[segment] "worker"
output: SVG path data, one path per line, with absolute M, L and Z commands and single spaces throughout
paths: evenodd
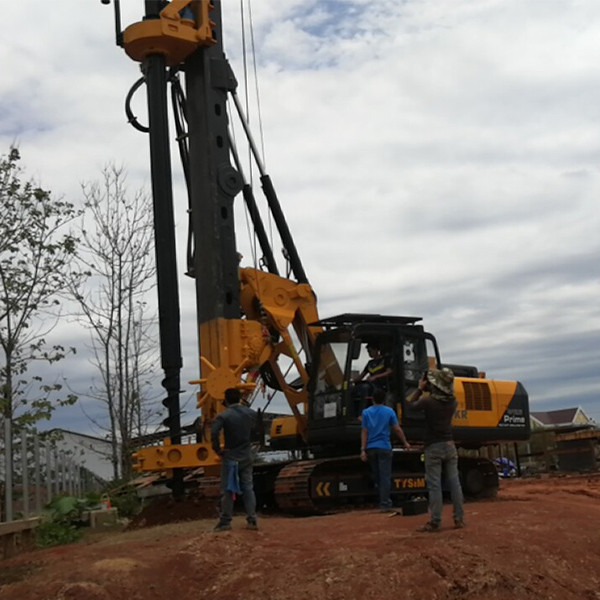
M 388 512 L 392 509 L 391 490 L 392 455 L 391 430 L 395 433 L 406 449 L 411 448 L 399 424 L 396 414 L 390 407 L 384 405 L 385 393 L 383 389 L 379 388 L 373 392 L 373 405 L 363 411 L 362 415 L 361 444 L 361 460 L 369 463 L 375 484 L 378 490 L 380 511 Z
M 425 372 L 416 390 L 408 399 L 412 409 L 425 412 L 425 424 L 424 445 L 426 480 L 428 490 L 430 519 L 420 530 L 424 532 L 435 532 L 440 530 L 441 524 L 443 499 L 442 494 L 442 472 L 445 472 L 453 506 L 454 528 L 461 528 L 465 526 L 464 520 L 463 497 L 457 466 L 458 460 L 457 450 L 453 441 L 451 422 L 457 404 L 453 389 L 454 373 L 446 367 L 440 370 L 432 368 Z
M 367 381 L 370 385 L 368 390 L 362 390 L 358 392 L 362 397 L 359 402 L 359 422 L 361 419 L 360 414 L 364 406 L 370 406 L 372 402 L 372 395 L 376 389 L 382 389 L 385 394 L 385 404 L 389 406 L 393 406 L 393 397 L 390 390 L 389 379 L 392 372 L 389 357 L 381 353 L 380 345 L 376 342 L 369 342 L 366 346 L 370 359 L 365 366 L 362 372 L 352 380 L 355 383 L 361 382 L 367 375 Z
M 379 344 L 372 342 L 368 342 L 366 348 L 370 358 L 362 372 L 352 380 L 356 383 L 364 379 L 368 375 L 367 381 L 373 385 L 374 389 L 381 389 L 385 392 L 389 392 L 388 377 L 392 374 L 392 370 L 389 364 L 389 360 L 387 356 L 382 355 Z
M 244 405 L 240 404 L 241 395 L 239 389 L 232 388 L 225 390 L 225 399 L 224 404 L 227 409 L 216 417 L 211 428 L 211 442 L 213 450 L 222 458 L 221 467 L 221 511 L 219 521 L 215 527 L 215 532 L 230 530 L 235 499 L 238 493 L 242 493 L 248 529 L 258 530 L 256 510 L 256 501 L 253 485 L 253 459 L 251 445 L 251 438 L 256 420 L 256 412 Z M 224 450 L 220 445 L 220 433 L 222 429 L 224 433 Z

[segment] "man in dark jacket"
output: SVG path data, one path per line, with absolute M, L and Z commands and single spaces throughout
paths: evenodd
M 214 531 L 221 531 L 230 530 L 235 498 L 238 493 L 242 494 L 246 513 L 247 529 L 258 529 L 256 511 L 256 500 L 253 488 L 253 461 L 251 445 L 251 437 L 256 421 L 257 413 L 245 405 L 240 404 L 240 391 L 234 388 L 225 390 L 225 402 L 226 410 L 216 417 L 211 428 L 211 443 L 214 450 L 222 458 L 221 469 L 221 510 L 220 519 Z M 220 433 L 222 429 L 224 433 L 224 450 L 220 445 Z
M 464 527 L 463 496 L 457 468 L 458 456 L 452 437 L 451 421 L 456 408 L 456 401 L 453 390 L 454 373 L 448 368 L 428 370 L 419 383 L 418 388 L 412 396 L 408 398 L 412 408 L 425 413 L 425 431 L 424 438 L 426 479 L 429 497 L 430 521 L 419 531 L 430 532 L 439 531 L 441 527 L 442 507 L 443 502 L 442 491 L 442 469 L 446 474 L 446 479 L 450 490 L 453 507 L 454 527 L 459 528 Z

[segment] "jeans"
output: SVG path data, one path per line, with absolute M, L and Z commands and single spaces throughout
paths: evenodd
M 251 456 L 238 462 L 238 470 L 240 485 L 248 523 L 255 523 L 257 518 L 256 513 L 256 500 L 253 485 L 253 461 Z M 227 461 L 232 459 L 223 458 L 221 465 L 221 506 L 220 523 L 225 524 L 230 524 L 232 519 L 234 503 L 233 494 L 227 490 Z
M 392 454 L 392 450 L 388 450 L 372 448 L 367 450 L 367 456 L 375 484 L 378 490 L 379 498 L 379 505 L 381 509 L 392 508 L 392 503 L 390 494 L 391 490 Z
M 435 442 L 425 448 L 425 458 L 426 480 L 429 497 L 430 522 L 435 525 L 441 524 L 443 498 L 442 493 L 442 469 L 444 469 L 446 477 L 446 482 L 450 491 L 453 508 L 453 517 L 455 521 L 463 520 L 464 515 L 463 506 L 463 496 L 457 467 L 458 459 L 456 448 L 453 442 Z

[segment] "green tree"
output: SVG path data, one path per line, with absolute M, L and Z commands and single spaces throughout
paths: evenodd
M 12 473 L 12 466 L 9 462 L 12 448 L 12 432 L 14 428 L 31 427 L 41 419 L 48 419 L 55 405 L 75 402 L 75 396 L 61 393 L 61 384 L 44 381 L 31 367 L 41 361 L 53 364 L 75 349 L 46 343 L 46 337 L 56 325 L 61 309 L 60 293 L 73 275 L 82 278 L 82 274 L 73 274 L 70 264 L 76 254 L 77 240 L 66 227 L 79 213 L 72 204 L 56 198 L 30 180 L 23 181 L 23 172 L 19 165 L 20 153 L 12 146 L 7 155 L 0 156 L 0 345 L 2 353 L 0 360 L 0 412 L 3 425 L 7 481 Z

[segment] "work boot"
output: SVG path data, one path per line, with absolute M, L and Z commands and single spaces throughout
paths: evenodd
M 246 529 L 253 530 L 258 530 L 258 525 L 256 521 L 247 521 L 246 528 Z
M 228 523 L 219 522 L 214 528 L 213 531 L 216 532 L 228 531 L 231 530 L 231 525 Z
M 454 522 L 454 528 L 457 529 L 461 529 L 465 527 L 466 525 L 463 519 L 455 519 Z
M 441 530 L 441 528 L 440 524 L 429 522 L 417 530 L 419 532 L 427 532 L 429 533 L 433 532 L 437 532 Z

